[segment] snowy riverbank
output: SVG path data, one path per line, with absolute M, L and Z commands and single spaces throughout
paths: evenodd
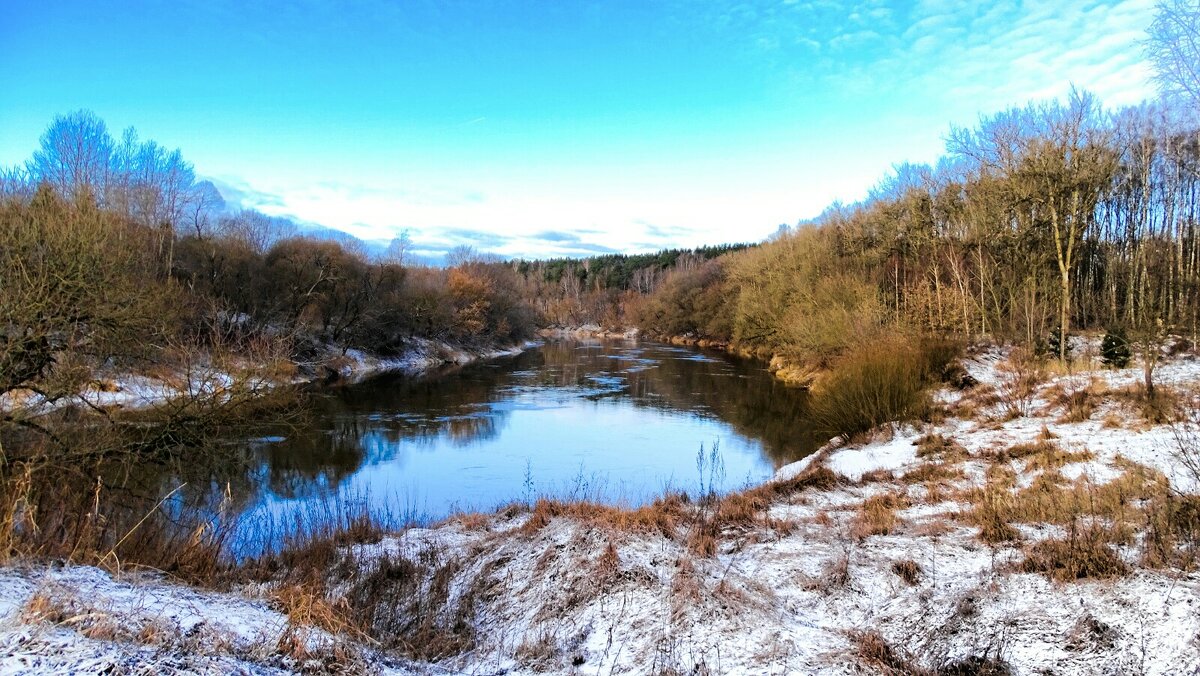
M 917 427 L 895 427 L 862 444 L 831 445 L 811 458 L 780 469 L 771 485 L 719 500 L 695 502 L 675 498 L 635 511 L 550 502 L 474 516 L 338 549 L 334 561 L 321 563 L 320 603 L 355 609 L 365 625 L 333 637 L 328 620 L 280 596 L 292 583 L 286 574 L 222 593 L 185 588 L 154 578 L 112 575 L 92 568 L 9 567 L 0 576 L 0 671 L 71 672 L 105 667 L 265 673 L 313 668 L 410 673 L 874 673 L 1193 674 L 1200 666 L 1200 576 L 1191 570 L 1197 532 L 1178 530 L 1200 485 L 1180 461 L 1180 429 L 1145 416 L 1132 394 L 1141 369 L 1102 370 L 1085 355 L 1073 370 L 1029 375 L 1007 349 L 987 348 L 971 353 L 963 365 L 978 385 L 935 394 L 942 414 Z M 1187 405 L 1200 381 L 1200 361 L 1185 353 L 1165 359 L 1155 379 Z M 1099 526 L 1112 535 L 1078 569 L 1053 558 Z M 403 637 L 387 651 L 365 635 L 389 627 Z M 421 655 L 435 662 L 407 661 L 396 654 Z M 1166 507 L 1178 519 L 1161 526 Z
M 226 359 L 218 363 L 203 358 L 175 368 L 161 368 L 155 373 L 132 373 L 110 369 L 99 369 L 86 387 L 74 396 L 48 401 L 42 395 L 23 391 L 20 396 L 0 397 L 0 410 L 22 408 L 27 412 L 40 414 L 61 406 L 76 405 L 105 410 L 134 410 L 150 408 L 180 397 L 219 397 L 234 390 L 249 395 L 264 394 L 277 387 L 334 379 L 353 383 L 386 372 L 400 372 L 414 375 L 451 365 L 465 365 L 473 362 L 518 354 L 541 343 L 537 341 L 525 341 L 516 345 L 497 347 L 469 347 L 423 338 L 412 338 L 399 355 L 380 356 L 353 349 L 328 348 L 326 357 L 313 362 L 266 369 L 248 359 Z

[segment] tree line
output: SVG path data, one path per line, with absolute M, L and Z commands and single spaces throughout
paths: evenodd
M 1200 129 L 1190 108 L 1160 101 L 1108 112 L 1088 93 L 1074 92 L 1067 101 L 1032 104 L 987 117 L 975 127 L 952 130 L 946 156 L 934 166 L 901 165 L 860 204 L 835 207 L 756 249 L 725 256 L 692 270 L 672 274 L 648 300 L 639 319 L 647 330 L 664 334 L 686 332 L 800 358 L 823 359 L 887 326 L 968 337 L 990 336 L 1043 345 L 1053 334 L 1055 347 L 1065 352 L 1067 342 L 1056 338 L 1079 328 L 1145 330 L 1161 325 L 1195 338 L 1198 329 L 1200 245 L 1197 235 L 1200 201 Z
M 642 297 L 655 291 L 671 273 L 692 270 L 717 257 L 753 246 L 739 243 L 683 249 L 665 249 L 656 253 L 638 254 L 609 254 L 578 259 L 568 258 L 510 261 L 511 265 L 521 277 L 524 295 L 536 310 L 542 324 L 566 327 L 595 324 L 614 329 L 623 329 L 635 322 L 632 313 Z

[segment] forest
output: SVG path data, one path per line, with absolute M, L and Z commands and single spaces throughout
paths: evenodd
M 1198 328 L 1200 129 L 1187 104 L 1156 102 L 1111 111 L 1086 92 L 1074 91 L 1067 100 L 1035 103 L 984 117 L 976 127 L 951 129 L 946 154 L 935 166 L 902 164 L 859 204 L 833 206 L 817 218 L 786 228 L 759 245 L 736 244 L 645 254 L 531 261 L 457 252 L 453 267 L 406 266 L 402 249 L 375 256 L 350 236 L 341 241 L 307 235 L 288 219 L 228 208 L 211 182 L 201 181 L 180 153 L 140 139 L 132 128 L 115 141 L 102 120 L 83 110 L 53 120 L 30 162 L 4 173 L 0 234 L 1 394 L 36 392 L 55 400 L 84 387 L 97 364 L 163 368 L 215 351 L 256 355 L 304 372 L 350 348 L 383 355 L 400 353 L 415 336 L 466 345 L 515 344 L 545 326 L 637 327 L 651 337 L 703 340 L 799 366 L 802 382 L 823 369 L 854 361 L 854 350 L 892 341 L 913 362 L 912 344 L 987 339 L 1012 342 L 1065 361 L 1072 332 L 1096 329 L 1134 346 L 1175 333 L 1194 341 Z
M 821 362 L 882 332 L 906 331 L 1017 342 L 1042 351 L 1055 347 L 1064 359 L 1068 343 L 1058 338 L 1077 330 L 1111 330 L 1140 335 L 1149 332 L 1176 332 L 1193 339 L 1197 333 L 1198 211 L 1200 196 L 1200 130 L 1190 109 L 1158 103 L 1107 111 L 1093 95 L 1075 91 L 1066 102 L 1045 102 L 1008 110 L 983 119 L 977 127 L 952 129 L 946 154 L 935 166 L 901 165 L 860 204 L 833 206 L 813 221 L 802 223 L 758 247 L 668 275 L 638 311 L 637 320 L 644 329 L 659 336 L 689 333 L 756 351 Z

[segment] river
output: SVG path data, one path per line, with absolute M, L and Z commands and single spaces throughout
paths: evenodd
M 530 502 L 543 495 L 635 506 L 673 489 L 690 493 L 723 492 L 763 481 L 779 466 L 812 452 L 820 440 L 805 423 L 806 393 L 773 379 L 761 362 L 734 358 L 721 353 L 644 341 L 552 341 L 516 355 L 421 376 L 387 374 L 353 385 L 319 390 L 307 398 L 302 421 L 254 438 L 229 440 L 241 450 L 239 467 L 207 467 L 201 462 L 177 470 L 168 482 L 190 484 L 175 496 L 179 506 L 201 500 L 238 523 L 234 540 L 244 552 L 277 545 L 283 533 L 318 523 L 332 514 L 367 510 L 386 523 L 431 522 L 462 510 L 490 510 L 514 501 Z

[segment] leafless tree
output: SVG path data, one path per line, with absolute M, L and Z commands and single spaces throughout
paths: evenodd
M 382 257 L 383 262 L 391 263 L 403 266 L 407 263 L 407 258 L 412 245 L 411 239 L 408 229 L 403 229 L 398 236 L 392 239 Z
M 40 139 L 40 145 L 26 166 L 35 181 L 48 183 L 69 199 L 77 199 L 87 191 L 96 196 L 103 196 L 110 174 L 114 148 L 106 124 L 91 111 L 81 110 L 65 115 L 57 116 Z
M 226 204 L 220 193 L 211 181 L 206 180 L 195 184 L 192 189 L 186 195 L 183 227 L 187 228 L 188 232 L 198 238 L 204 238 L 213 234 L 219 214 L 225 209 Z
M 1157 6 L 1156 17 L 1149 29 L 1146 44 L 1147 52 L 1155 67 L 1158 83 L 1165 94 L 1189 100 L 1194 110 L 1200 107 L 1200 0 L 1161 0 Z

